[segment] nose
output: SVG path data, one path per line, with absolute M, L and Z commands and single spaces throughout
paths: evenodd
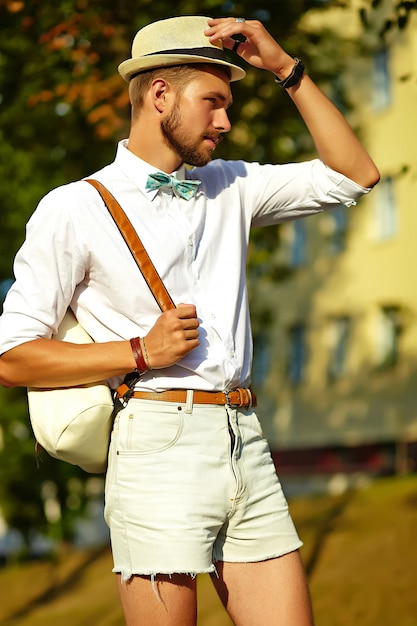
M 227 114 L 226 109 L 217 109 L 215 118 L 213 124 L 216 129 L 224 133 L 231 131 L 231 124 L 229 118 Z

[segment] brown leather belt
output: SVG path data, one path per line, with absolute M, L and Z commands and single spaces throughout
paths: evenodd
M 256 397 L 253 391 L 249 388 L 237 388 L 229 392 L 207 391 L 194 390 L 193 395 L 193 404 L 200 404 L 228 405 L 234 407 L 256 407 Z M 161 392 L 149 392 L 135 391 L 130 398 L 179 403 L 186 403 L 187 399 L 187 390 L 179 389 L 174 389 Z

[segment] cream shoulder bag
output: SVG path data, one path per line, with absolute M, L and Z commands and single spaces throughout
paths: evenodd
M 28 388 L 28 402 L 31 425 L 38 444 L 51 456 L 83 468 L 86 472 L 101 473 L 106 470 L 109 441 L 115 413 L 113 394 L 107 383 L 103 382 L 72 387 L 44 389 L 36 388 Z M 116 200 L 104 186 L 95 179 L 86 180 L 97 189 L 126 242 L 140 270 L 162 311 L 175 307 L 172 300 L 132 225 Z M 52 339 L 77 343 L 91 343 L 94 342 L 77 321 L 71 311 L 67 311 L 57 333 Z

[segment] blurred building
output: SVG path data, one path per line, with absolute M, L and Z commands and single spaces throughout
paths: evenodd
M 269 298 L 278 304 L 273 326 L 267 337 L 257 336 L 256 364 L 268 372 L 262 386 L 260 414 L 272 416 L 263 426 L 282 469 L 298 471 L 346 471 L 364 468 L 378 472 L 409 469 L 414 462 L 417 437 L 417 134 L 417 12 L 412 10 L 405 29 L 395 26 L 381 38 L 380 32 L 394 11 L 395 2 L 386 0 L 377 11 L 369 9 L 369 27 L 364 28 L 359 11 L 360 7 L 370 7 L 370 2 L 354 2 L 354 8 L 337 7 L 328 12 L 308 15 L 304 27 L 309 29 L 330 28 L 336 31 L 351 54 L 342 83 L 353 107 L 348 116 L 379 167 L 382 177 L 376 189 L 353 208 L 341 207 L 332 212 L 283 225 L 281 233 L 280 262 L 288 268 L 288 278 L 277 283 Z

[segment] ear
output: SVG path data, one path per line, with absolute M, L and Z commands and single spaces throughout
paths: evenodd
M 156 109 L 161 113 L 163 113 L 170 101 L 173 93 L 173 91 L 171 86 L 165 79 L 157 77 L 153 82 L 151 86 L 150 92 L 153 104 Z

